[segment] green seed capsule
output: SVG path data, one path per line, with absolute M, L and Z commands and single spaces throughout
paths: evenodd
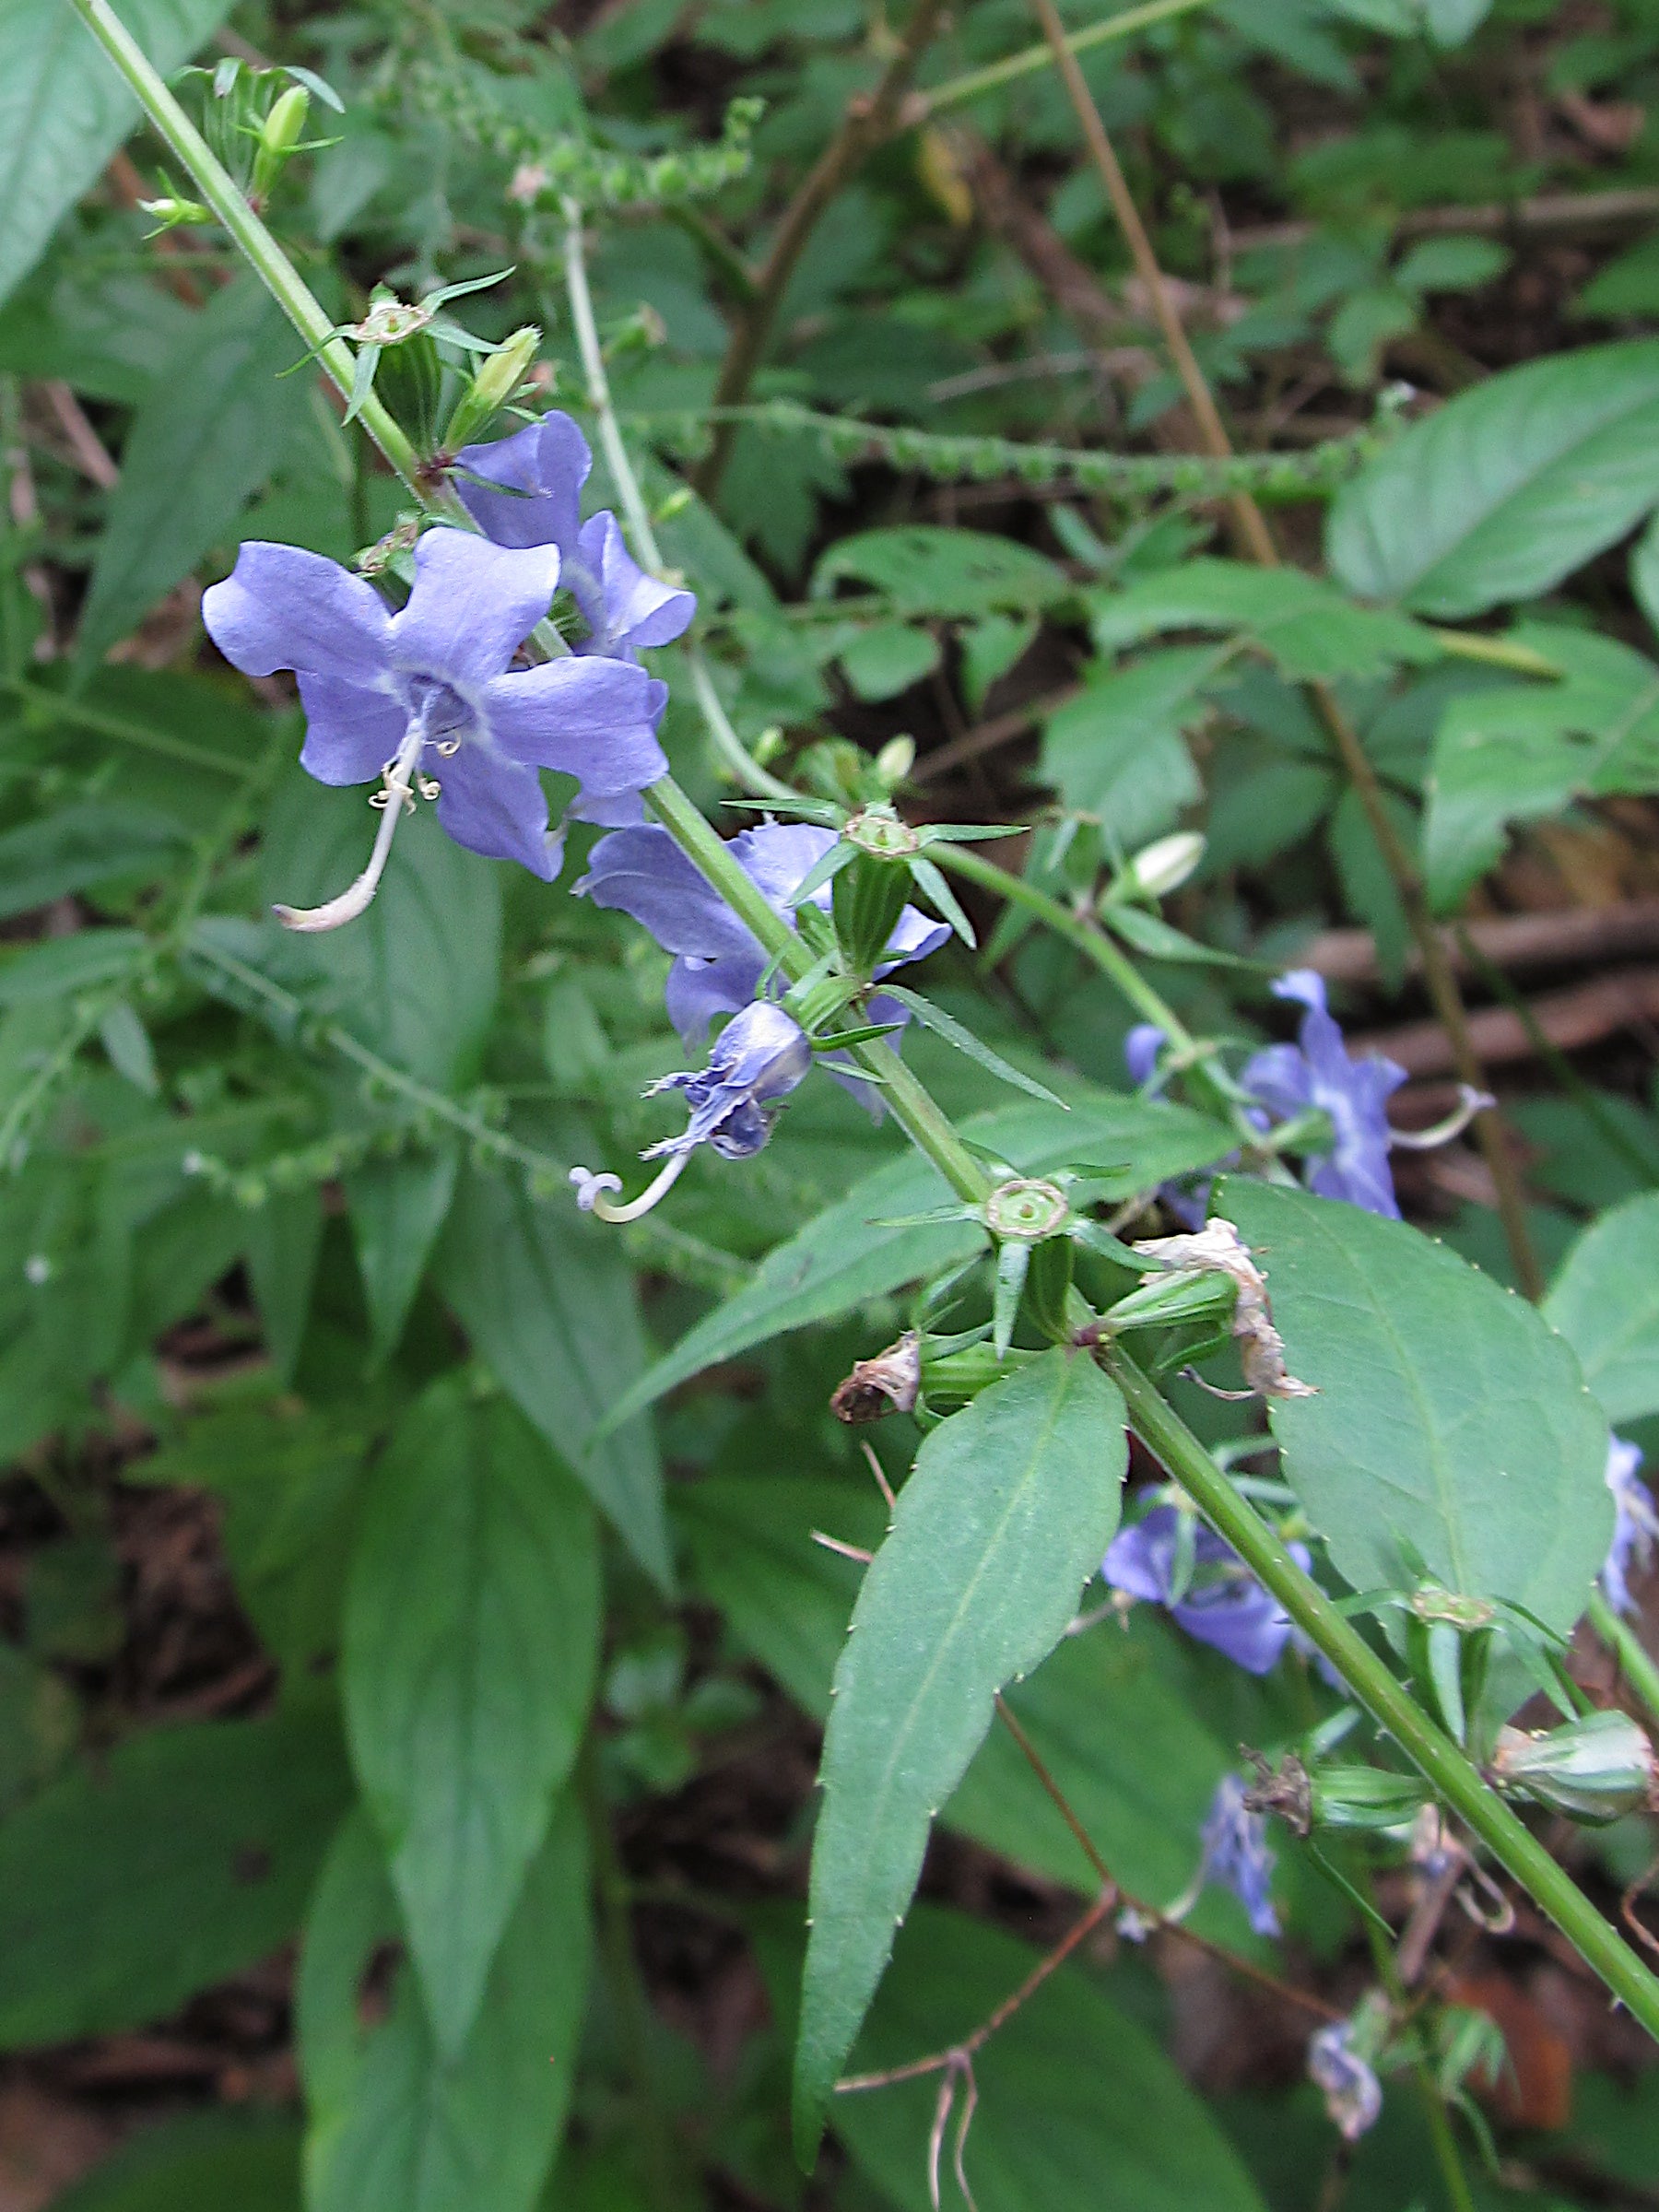
M 1621 1712 L 1606 1710 L 1538 1735 L 1505 1727 L 1500 1734 L 1490 1767 L 1491 1778 L 1498 1786 L 1586 1824 L 1604 1825 L 1652 1803 L 1659 1773 L 1650 1739 L 1635 1721 Z

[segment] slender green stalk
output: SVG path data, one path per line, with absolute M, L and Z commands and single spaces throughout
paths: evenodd
M 908 105 L 905 121 L 923 124 L 943 112 L 969 102 L 1014 80 L 1053 65 L 1055 58 L 1046 42 L 1026 48 L 1010 56 L 923 93 Z M 1207 0 L 1147 0 L 1145 5 L 1135 6 L 1067 36 L 1064 43 L 1072 54 L 1077 55 L 1207 5 Z
M 1450 1738 L 1438 1729 L 1331 1601 L 1292 1559 L 1281 1540 L 1254 1512 L 1122 1347 L 1107 1343 L 1101 1356 L 1124 1393 L 1135 1432 L 1188 1493 L 1196 1506 L 1339 1672 L 1354 1696 L 1421 1771 L 1446 1805 L 1527 1892 L 1648 2033 L 1659 2040 L 1659 1982 Z
M 202 196 L 303 338 L 342 395 L 350 395 L 355 360 L 346 343 L 331 335 L 335 327 L 278 243 L 254 211 L 106 0 L 68 0 L 145 108 L 151 124 L 192 177 Z M 413 491 L 418 490 L 418 457 L 411 441 L 381 402 L 371 394 L 358 417 L 389 463 Z
M 1587 1615 L 1597 1634 L 1616 1655 L 1627 1683 L 1641 1701 L 1653 1720 L 1659 1723 L 1659 1668 L 1630 1625 L 1619 1617 L 1598 1587 L 1592 1595 Z
M 0 674 L 0 689 L 10 693 L 19 703 L 62 723 L 98 736 L 106 737 L 234 782 L 249 782 L 257 771 L 247 763 L 106 711 L 67 693 L 32 683 L 17 674 Z

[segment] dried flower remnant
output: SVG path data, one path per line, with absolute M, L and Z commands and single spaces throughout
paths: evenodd
M 456 842 L 486 855 L 515 860 L 547 881 L 557 874 L 561 850 L 537 771 L 550 768 L 579 779 L 584 797 L 604 804 L 638 792 L 667 771 L 654 731 L 665 693 L 641 669 L 620 660 L 563 658 L 536 667 L 512 667 L 517 649 L 546 613 L 559 572 L 555 548 L 504 549 L 458 529 L 438 527 L 422 536 L 415 550 L 416 582 L 406 606 L 394 614 L 370 582 L 321 556 L 281 544 L 245 543 L 230 577 L 204 594 L 204 621 L 223 655 L 249 676 L 295 671 L 308 724 L 300 764 L 322 783 L 343 786 L 380 778 L 382 818 L 369 864 L 348 890 L 319 909 L 276 909 L 285 925 L 308 932 L 335 928 L 363 912 L 378 888 L 399 819 L 419 795 L 436 801 L 440 824 Z
M 892 1412 L 912 1412 L 919 1393 L 921 1371 L 920 1336 L 916 1331 L 909 1331 L 876 1357 L 856 1361 L 848 1376 L 837 1387 L 830 1399 L 830 1409 L 840 1420 L 850 1425 L 865 1424 L 884 1418 Z
M 1273 1323 L 1265 1281 L 1233 1223 L 1215 1218 L 1196 1232 L 1137 1241 L 1133 1249 L 1156 1260 L 1173 1272 L 1223 1272 L 1234 1282 L 1237 1294 L 1230 1332 L 1238 1342 L 1245 1378 L 1253 1394 L 1282 1399 L 1304 1398 L 1318 1394 L 1315 1389 L 1288 1373 L 1283 1341 Z

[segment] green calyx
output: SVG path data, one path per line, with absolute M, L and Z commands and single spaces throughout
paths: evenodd
M 998 1240 L 1033 1244 L 1060 1233 L 1066 1226 L 1070 1209 L 1065 1192 L 1053 1181 L 1033 1178 L 1017 1178 L 999 1184 L 984 1202 L 982 1217 L 986 1227 Z

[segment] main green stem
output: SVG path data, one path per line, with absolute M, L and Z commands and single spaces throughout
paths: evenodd
M 1652 1721 L 1659 1723 L 1659 1669 L 1632 1629 L 1619 1617 L 1599 1588 L 1593 1593 L 1587 1615 L 1595 1631 L 1616 1655 L 1628 1685 L 1642 1702 Z
M 1195 1505 L 1341 1675 L 1347 1688 L 1432 1784 L 1439 1795 L 1535 1901 L 1649 2034 L 1659 2040 L 1659 1982 L 1453 1743 L 1432 1724 L 1335 1605 L 1298 1566 L 1280 1539 L 1242 1498 L 1137 1365 L 1122 1348 L 1108 1343 L 1101 1355 L 1124 1395 L 1135 1431 L 1192 1498 Z
M 1239 1493 L 1127 1354 L 1109 1343 L 1101 1354 L 1123 1390 L 1135 1432 L 1346 1679 L 1347 1685 L 1474 1833 L 1523 1886 L 1648 2031 L 1659 2041 L 1659 1983 L 1453 1743 L 1438 1730 Z M 323 311 L 104 0 L 69 0 L 121 72 L 226 228 L 343 390 L 350 389 L 351 356 L 330 339 Z M 808 948 L 772 910 L 677 782 L 666 776 L 646 793 L 656 817 L 792 980 L 799 980 L 812 962 Z M 895 1119 L 960 1196 L 978 1205 L 989 1194 L 991 1178 L 918 1079 L 885 1041 L 848 1048 L 875 1077 Z M 614 418 L 584 279 L 571 291 L 584 361 L 601 371 L 592 396 L 619 497 L 637 529 L 642 516 L 641 552 L 654 549 L 654 536 Z M 360 417 L 370 436 L 426 505 L 435 504 L 418 480 L 418 455 L 385 409 L 371 401 Z

